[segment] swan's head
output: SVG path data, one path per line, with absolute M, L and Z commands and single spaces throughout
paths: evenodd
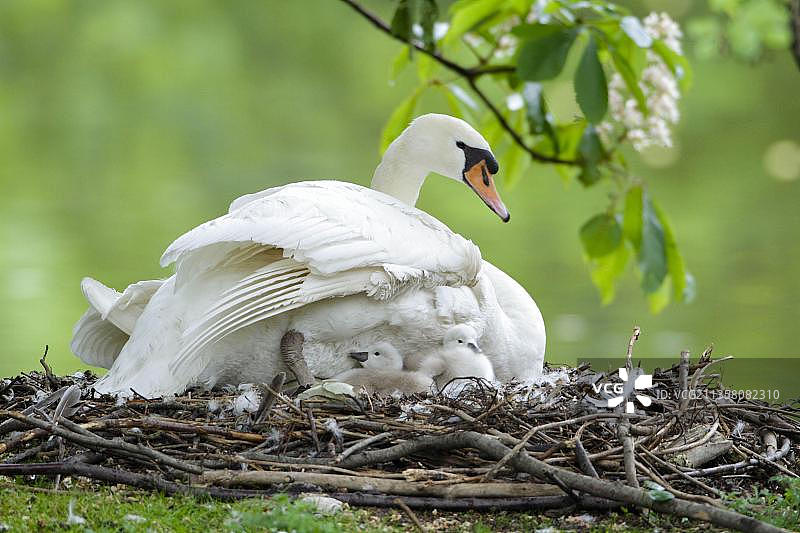
M 384 157 L 405 158 L 407 163 L 464 183 L 469 187 L 506 223 L 510 216 L 495 187 L 494 176 L 500 169 L 488 143 L 479 132 L 463 120 L 443 114 L 427 114 L 416 118 L 390 146 Z
M 466 347 L 477 353 L 481 352 L 477 342 L 478 335 L 474 328 L 465 324 L 459 324 L 448 329 L 443 339 L 443 343 L 444 347 Z
M 356 352 L 351 352 L 349 356 L 360 362 L 363 367 L 378 370 L 402 370 L 403 366 L 403 357 L 393 345 L 387 342 L 379 342 L 369 347 L 366 351 Z

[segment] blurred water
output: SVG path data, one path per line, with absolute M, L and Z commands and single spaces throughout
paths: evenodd
M 415 80 L 412 68 L 392 87 L 387 82 L 391 60 L 399 47 L 337 2 L 310 0 L 302 2 L 123 1 L 7 0 L 0 4 L 0 331 L 2 375 L 36 367 L 44 344 L 50 344 L 53 368 L 61 373 L 81 366 L 68 350 L 71 327 L 86 308 L 79 290 L 80 277 L 90 275 L 120 289 L 136 280 L 168 275 L 157 266 L 160 253 L 178 234 L 225 211 L 229 201 L 241 194 L 300 179 L 337 178 L 366 184 L 378 159 L 377 148 L 381 125 Z M 764 155 L 776 141 L 798 141 L 800 73 L 787 55 L 752 67 L 728 62 L 695 64 L 696 84 L 681 106 L 684 116 L 674 152 L 651 155 L 652 168 L 635 155 L 630 156 L 671 218 L 687 260 L 698 281 L 698 297 L 692 305 L 673 305 L 657 317 L 648 314 L 633 274 L 628 274 L 613 305 L 601 307 L 582 260 L 576 232 L 585 220 L 606 207 L 606 191 L 601 187 L 586 191 L 577 183 L 564 184 L 550 169 L 535 164 L 516 188 L 501 191 L 514 217 L 504 226 L 467 189 L 454 182 L 432 177 L 424 189 L 419 205 L 477 243 L 487 258 L 517 278 L 536 298 L 549 325 L 549 360 L 570 361 L 577 357 L 623 354 L 631 327 L 638 323 L 645 330 L 638 348 L 643 353 L 665 356 L 715 343 L 718 352 L 753 356 L 798 354 L 795 326 L 798 316 L 800 250 L 798 244 L 800 181 L 773 178 L 765 172 Z M 446 111 L 438 95 L 425 98 L 421 111 Z

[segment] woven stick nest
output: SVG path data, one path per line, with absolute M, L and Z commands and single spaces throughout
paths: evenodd
M 173 398 L 150 400 L 135 396 L 126 403 L 95 394 L 91 387 L 97 376 L 87 372 L 57 378 L 42 359 L 46 372 L 24 373 L 0 383 L 0 475 L 22 475 L 75 476 L 147 489 L 230 499 L 283 493 L 324 492 L 350 504 L 448 509 L 514 509 L 539 510 L 559 508 L 612 509 L 622 505 L 644 507 L 748 531 L 780 531 L 775 527 L 723 508 L 721 492 L 746 488 L 777 474 L 797 477 L 795 450 L 800 428 L 800 409 L 727 396 L 712 367 L 726 359 L 712 360 L 709 350 L 693 363 L 685 353 L 674 366 L 654 373 L 652 389 L 632 391 L 659 399 L 646 408 L 625 413 L 626 400 L 612 410 L 593 384 L 620 381 L 618 376 L 595 372 L 588 364 L 573 368 L 547 368 L 542 385 L 507 384 L 499 388 L 477 380 L 454 398 L 445 395 L 401 397 L 312 397 L 301 401 L 290 390 L 281 390 L 285 375 L 280 373 L 272 383 L 209 391 L 192 390 Z

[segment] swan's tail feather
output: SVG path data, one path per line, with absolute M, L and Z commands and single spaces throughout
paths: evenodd
M 163 284 L 163 280 L 149 280 L 130 285 L 122 294 L 96 280 L 88 277 L 82 280 L 81 289 L 89 304 L 89 308 L 74 327 L 71 349 L 82 361 L 90 365 L 106 368 L 110 368 L 126 343 L 139 317 L 155 291 Z

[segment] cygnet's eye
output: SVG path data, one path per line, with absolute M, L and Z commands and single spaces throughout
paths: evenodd
M 375 356 L 379 356 L 381 355 L 380 352 L 377 351 L 375 352 L 374 353 Z
M 463 340 L 459 339 L 458 338 L 458 343 L 463 343 Z

